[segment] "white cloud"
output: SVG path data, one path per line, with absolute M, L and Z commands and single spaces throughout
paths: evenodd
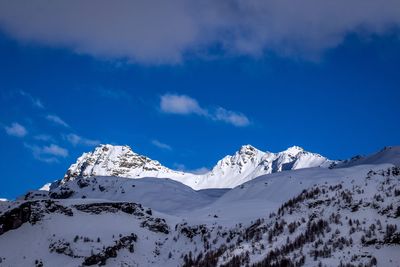
M 28 99 L 29 99 L 29 100 L 32 104 L 34 106 L 41 109 L 44 109 L 44 106 L 40 99 L 38 98 L 33 97 L 32 95 L 22 90 L 19 90 L 20 94 Z
M 167 150 L 172 150 L 172 147 L 169 145 L 161 142 L 157 140 L 152 140 L 151 144 L 152 143 L 155 146 L 162 149 Z
M 25 147 L 31 150 L 33 155 L 35 159 L 48 163 L 52 163 L 59 162 L 58 158 L 64 158 L 68 156 L 69 155 L 68 150 L 59 146 L 55 144 L 51 144 L 48 146 L 44 146 L 32 145 L 25 143 Z
M 99 140 L 94 140 L 85 138 L 81 136 L 74 134 L 69 134 L 65 136 L 65 139 L 70 143 L 75 146 L 77 145 L 94 146 L 95 146 L 101 143 L 100 142 Z
M 18 137 L 22 137 L 26 136 L 28 132 L 27 131 L 25 127 L 18 123 L 15 122 L 10 125 L 12 126 L 5 126 L 6 133 L 9 135 Z
M 47 114 L 46 119 L 54 123 L 62 126 L 68 128 L 70 127 L 67 123 L 58 116 L 56 115 L 48 115 Z
M 243 114 L 241 113 L 230 111 L 220 107 L 219 109 L 218 107 L 214 115 L 214 119 L 226 122 L 238 127 L 244 127 L 249 125 L 250 123 L 249 119 Z
M 57 156 L 62 157 L 67 157 L 68 155 L 68 150 L 57 145 L 53 144 L 49 145 L 51 146 L 44 146 L 42 149 L 42 153 L 45 154 Z
M 105 58 L 121 58 L 148 64 L 173 63 L 181 62 L 186 54 L 202 56 L 208 48 L 218 44 L 226 55 L 242 55 L 259 56 L 266 52 L 273 51 L 285 55 L 303 56 L 319 54 L 325 50 L 339 45 L 349 33 L 360 32 L 366 35 L 383 34 L 400 26 L 400 4 L 398 0 L 379 1 L 375 0 L 337 0 L 333 1 L 307 0 L 294 1 L 290 0 L 251 0 L 243 1 L 237 0 L 225 1 L 205 0 L 201 1 L 191 0 L 143 0 L 131 1 L 85 0 L 54 1 L 42 0 L 29 1 L 24 0 L 0 1 L 0 28 L 20 40 L 37 42 L 42 44 L 53 45 L 70 48 L 78 53 L 85 53 Z
M 206 110 L 205 110 L 201 108 L 196 100 L 190 97 L 185 95 L 170 94 L 166 94 L 161 96 L 161 98 L 160 107 L 163 112 L 169 113 L 186 115 L 189 114 L 205 115 L 207 114 Z
M 193 114 L 201 116 L 215 121 L 219 121 L 227 123 L 237 127 L 245 127 L 251 124 L 249 118 L 242 113 L 233 111 L 227 110 L 221 107 L 217 107 L 216 109 L 208 109 L 200 106 L 197 100 L 186 95 L 170 94 L 161 95 L 160 108 L 162 112 L 180 115 L 188 115 Z

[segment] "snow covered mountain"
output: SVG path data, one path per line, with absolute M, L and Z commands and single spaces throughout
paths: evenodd
M 100 145 L 91 152 L 85 153 L 77 159 L 76 163 L 72 164 L 67 171 L 63 179 L 64 182 L 80 177 L 103 176 L 113 176 L 133 178 L 150 177 L 182 177 L 186 175 L 184 172 L 174 171 L 166 167 L 162 166 L 159 162 L 133 152 L 129 146 Z
M 18 200 L 0 206 L 0 266 L 154 266 L 233 266 L 383 266 L 396 267 L 400 261 L 400 221 L 400 168 L 390 164 L 375 164 L 340 168 L 312 168 L 282 172 L 261 176 L 219 195 L 211 192 L 193 190 L 183 184 L 167 179 L 152 178 L 134 179 L 115 177 L 76 178 L 50 190 L 30 192 Z
M 131 148 L 126 146 L 100 145 L 91 152 L 83 154 L 75 163 L 70 166 L 61 182 L 62 183 L 82 177 L 103 176 L 113 176 L 131 178 L 156 177 L 161 178 L 169 178 L 180 182 L 191 187 L 196 190 L 211 188 L 232 188 L 261 175 L 273 173 L 288 170 L 315 167 L 328 167 L 336 163 L 318 154 L 308 152 L 299 147 L 295 146 L 279 153 L 263 152 L 250 145 L 243 146 L 234 155 L 225 157 L 217 163 L 215 167 L 209 172 L 205 174 L 199 175 L 172 170 L 160 164 L 159 162 L 133 152 Z
M 194 188 L 232 188 L 251 180 L 259 176 L 278 172 L 305 168 L 318 167 L 329 167 L 336 162 L 332 161 L 318 154 L 308 152 L 300 147 L 296 146 L 291 147 L 284 151 L 278 153 L 266 152 L 261 151 L 250 145 L 244 145 L 232 156 L 227 156 L 220 160 L 213 169 L 196 180 Z
M 359 165 L 373 165 L 387 163 L 393 164 L 397 166 L 400 166 L 400 146 L 386 146 L 381 150 L 371 155 L 365 156 L 356 156 L 348 160 L 343 161 L 336 164 L 335 168 L 341 168 L 354 166 Z

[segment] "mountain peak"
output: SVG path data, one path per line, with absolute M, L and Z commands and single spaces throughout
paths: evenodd
M 244 154 L 248 155 L 252 155 L 262 152 L 260 153 L 265 153 L 251 145 L 248 144 L 246 145 L 241 146 L 241 147 L 238 152 L 238 153 L 242 155 Z
M 290 147 L 284 151 L 282 152 L 285 153 L 293 155 L 297 155 L 298 153 L 306 151 L 301 147 L 297 146 L 293 146 L 291 147 Z
M 83 153 L 74 164 L 71 165 L 64 177 L 62 183 L 79 178 L 83 178 L 95 176 L 116 176 L 130 178 L 156 177 L 163 178 L 169 178 L 183 183 L 195 189 L 216 188 L 229 188 L 234 187 L 259 176 L 287 170 L 323 166 L 329 166 L 331 161 L 317 154 L 309 153 L 305 153 L 303 148 L 296 146 L 291 147 L 284 151 L 278 153 L 264 152 L 249 144 L 241 146 L 239 150 L 232 155 L 229 155 L 220 160 L 210 172 L 203 174 L 184 173 L 184 172 L 172 170 L 162 165 L 157 161 L 136 153 L 132 151 L 131 147 L 124 145 L 101 144 L 92 151 L 87 153 Z
M 101 151 L 105 152 L 110 150 L 111 149 L 116 149 L 120 151 L 125 151 L 129 150 L 133 152 L 132 148 L 130 146 L 126 145 L 119 145 L 105 144 L 101 144 L 97 146 L 96 146 L 94 150 L 95 152 L 98 151 L 100 152 Z
M 254 150 L 255 150 L 257 149 L 253 146 L 249 144 L 245 144 L 247 145 L 242 145 L 239 151 Z
M 145 177 L 160 177 L 158 176 L 166 177 L 178 175 L 182 175 L 181 172 L 171 170 L 163 166 L 157 161 L 135 153 L 128 145 L 121 146 L 117 145 L 103 144 L 96 147 L 93 151 L 81 154 L 83 155 L 77 159 L 76 163 L 72 164 L 65 174 L 63 181 L 73 180 L 73 179 L 82 177 L 101 176 L 115 176 L 136 178 Z

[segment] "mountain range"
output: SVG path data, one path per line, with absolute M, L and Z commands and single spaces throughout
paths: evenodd
M 128 146 L 115 146 L 106 144 L 98 146 L 91 152 L 85 153 L 73 164 L 69 168 L 60 183 L 62 183 L 82 177 L 103 176 L 111 176 L 133 178 L 133 179 L 147 177 L 169 178 L 180 182 L 196 190 L 212 188 L 232 188 L 261 175 L 283 171 L 314 167 L 331 167 L 339 162 L 330 160 L 318 154 L 305 151 L 303 148 L 296 146 L 291 147 L 284 151 L 278 153 L 264 152 L 250 145 L 244 145 L 233 155 L 229 155 L 220 160 L 209 172 L 202 174 L 189 173 L 180 171 L 172 170 L 162 165 L 157 161 L 136 153 Z
M 68 170 L 64 177 L 44 190 L 36 190 L 28 192 L 14 201 L 0 201 L 0 266 L 125 266 L 182 266 L 186 267 L 225 266 L 338 266 L 345 267 L 400 266 L 400 147 L 387 147 L 372 155 L 364 157 L 358 156 L 342 161 L 333 161 L 295 146 L 279 153 L 263 152 L 249 145 L 244 146 L 237 152 L 220 160 L 212 170 L 200 175 L 175 171 L 163 166 L 158 162 L 135 153 L 127 146 L 101 145 L 91 152 L 83 154 Z M 190 178 L 197 182 L 189 183 Z

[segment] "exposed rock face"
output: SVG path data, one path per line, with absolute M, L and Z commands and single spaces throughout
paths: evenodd
M 161 165 L 159 162 L 133 152 L 131 148 L 127 146 L 99 145 L 94 151 L 86 153 L 79 157 L 76 163 L 72 164 L 65 174 L 63 181 L 65 182 L 79 177 L 102 176 L 114 176 L 134 178 L 147 177 L 157 177 L 182 176 L 185 174 L 180 172 L 171 170 Z
M 139 204 L 133 203 L 127 203 L 121 202 L 119 203 L 115 202 L 112 202 L 108 203 L 97 203 L 85 204 L 75 205 L 74 207 L 78 210 L 84 212 L 93 214 L 110 213 L 117 213 L 115 212 L 121 211 L 128 214 L 132 214 L 136 216 L 144 216 L 144 211 L 143 207 Z
M 282 152 L 277 153 L 265 152 L 261 151 L 250 145 L 243 146 L 234 155 L 223 157 L 210 172 L 199 175 L 172 170 L 160 164 L 159 162 L 133 152 L 131 148 L 127 146 L 100 145 L 94 151 L 84 154 L 78 158 L 77 162 L 71 165 L 61 182 L 62 183 L 79 178 L 98 176 L 112 176 L 132 178 L 152 177 L 165 178 L 169 178 L 183 183 L 195 189 L 218 188 L 231 188 L 239 185 L 261 175 L 273 173 L 288 170 L 313 167 L 330 167 L 334 162 L 318 154 L 308 152 L 299 147 L 292 147 Z
M 134 244 L 137 240 L 137 235 L 133 233 L 131 235 L 122 237 L 117 242 L 116 240 L 115 245 L 104 248 L 101 252 L 90 256 L 85 258 L 84 262 L 83 263 L 84 266 L 90 266 L 98 264 L 99 265 L 106 265 L 106 263 L 107 259 L 112 258 L 116 258 L 117 256 L 117 252 L 122 249 L 127 247 L 132 254 L 134 251 Z
M 34 224 L 40 220 L 46 213 L 53 213 L 57 212 L 68 216 L 72 216 L 73 214 L 72 210 L 68 208 L 58 204 L 52 200 L 40 200 L 36 201 L 30 201 L 22 203 L 0 215 L 0 235 L 10 230 L 17 229 L 23 224 L 29 222 L 30 224 Z
M 153 232 L 168 234 L 169 232 L 169 227 L 166 223 L 164 219 L 160 218 L 156 218 L 152 217 L 152 212 L 150 208 L 145 211 L 141 204 L 132 203 L 124 202 L 113 202 L 111 203 L 96 203 L 75 205 L 74 208 L 80 211 L 93 214 L 111 213 L 115 213 L 119 211 L 138 217 L 141 221 L 141 227 L 146 228 Z

